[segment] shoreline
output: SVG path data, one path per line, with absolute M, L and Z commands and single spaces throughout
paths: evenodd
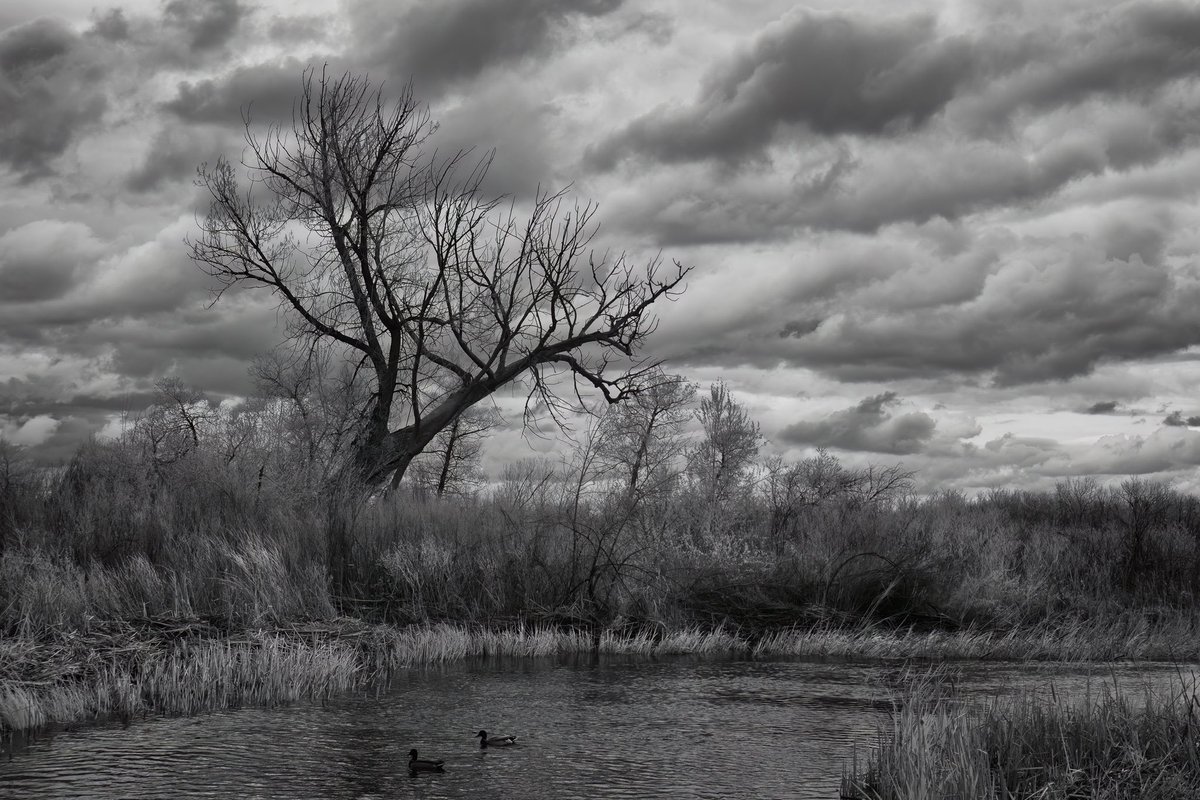
M 0 747 L 15 738 L 113 718 L 128 722 L 137 717 L 193 715 L 222 709 L 321 700 L 378 683 L 398 670 L 477 657 L 548 657 L 597 653 L 590 630 L 521 624 L 495 628 L 464 623 L 439 623 L 402 627 L 345 618 L 234 631 L 198 620 L 144 619 L 97 623 L 84 630 L 45 629 L 37 636 L 12 635 L 0 640 Z M 1018 629 L 1006 632 L 887 629 L 877 625 L 797 627 L 748 634 L 725 627 L 667 629 L 661 625 L 603 631 L 597 654 L 655 657 L 677 655 L 740 655 L 750 658 L 777 658 L 1088 663 L 1132 662 L 1200 662 L 1200 638 L 1191 619 L 1152 623 L 1132 616 L 1119 619 Z

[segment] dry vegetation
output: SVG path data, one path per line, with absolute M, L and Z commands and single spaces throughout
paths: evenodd
M 1089 483 L 1064 483 L 1055 494 L 997 492 L 971 500 L 955 495 L 913 498 L 898 471 L 849 472 L 828 456 L 747 470 L 738 490 L 713 504 L 709 487 L 685 473 L 634 499 L 620 481 L 580 477 L 599 460 L 517 465 L 491 488 L 455 497 L 418 497 L 405 490 L 356 504 L 242 470 L 199 449 L 169 463 L 148 462 L 131 440 L 88 445 L 63 472 L 7 472 L 0 523 L 0 725 L 9 732 L 103 716 L 117 717 L 327 696 L 409 664 L 476 655 L 545 655 L 592 650 L 636 653 L 717 652 L 805 656 L 1101 660 L 1125 658 L 1195 660 L 1200 654 L 1192 600 L 1200 575 L 1196 501 L 1153 484 L 1133 482 L 1108 490 Z M 778 491 L 783 468 L 794 470 L 791 494 Z
M 1052 691 L 997 698 L 985 703 L 960 700 L 935 677 L 916 681 L 896 702 L 890 728 L 881 732 L 879 745 L 861 770 L 856 762 L 843 780 L 842 796 L 859 800 L 949 800 L 962 797 L 984 800 L 1066 800 L 1070 798 L 1183 800 L 1200 796 L 1200 701 L 1195 684 L 1184 680 L 1174 694 L 1130 693 L 1105 685 L 1095 693 L 1066 700 Z

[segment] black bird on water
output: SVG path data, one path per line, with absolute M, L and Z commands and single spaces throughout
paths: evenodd
M 434 772 L 444 772 L 444 760 L 427 760 L 418 758 L 418 752 L 415 748 L 410 750 L 409 770 L 413 773 L 425 771 Z
M 490 746 L 507 746 L 515 744 L 517 736 L 505 736 L 489 737 L 485 730 L 480 730 L 475 736 L 475 738 L 480 738 L 480 748 L 487 748 Z

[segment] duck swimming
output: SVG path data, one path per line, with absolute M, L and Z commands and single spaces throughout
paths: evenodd
M 505 736 L 489 737 L 485 730 L 481 730 L 474 736 L 480 739 L 480 747 L 485 748 L 492 746 L 507 746 L 515 744 L 517 736 Z
M 410 759 L 408 763 L 410 772 L 431 771 L 444 772 L 444 760 L 424 760 L 418 758 L 418 751 L 415 749 L 410 749 Z

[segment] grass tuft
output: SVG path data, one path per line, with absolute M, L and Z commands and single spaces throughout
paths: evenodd
M 878 747 L 862 768 L 855 757 L 843 781 L 842 796 L 864 800 L 949 800 L 956 798 L 1015 800 L 1085 798 L 1156 798 L 1160 800 L 1183 800 L 1200 796 L 1200 699 L 1195 685 L 1184 685 L 1175 694 L 1131 693 L 1106 685 L 1077 698 L 1059 697 L 1055 692 L 1028 692 L 983 703 L 962 701 L 936 679 L 914 682 L 896 703 L 888 730 L 881 731 Z

